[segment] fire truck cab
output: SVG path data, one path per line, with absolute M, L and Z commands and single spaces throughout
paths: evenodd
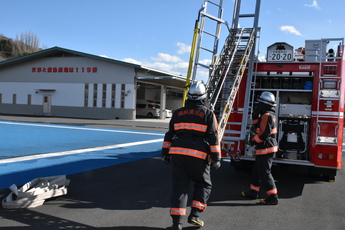
M 249 144 L 248 138 L 252 122 L 251 116 L 256 99 L 263 91 L 268 91 L 274 94 L 277 100 L 276 111 L 278 133 L 277 138 L 279 149 L 274 158 L 274 163 L 306 166 L 319 175 L 327 176 L 329 180 L 334 180 L 337 170 L 342 167 L 343 122 L 344 114 L 344 82 L 342 78 L 344 74 L 344 59 L 343 55 L 344 45 L 344 38 L 331 38 L 316 40 L 306 40 L 304 46 L 297 49 L 287 43 L 281 42 L 275 43 L 267 48 L 267 55 L 265 63 L 257 61 L 254 65 L 253 71 L 246 70 L 241 81 L 224 133 L 222 142 L 223 154 L 230 156 L 232 164 L 238 167 L 244 162 L 254 161 L 254 147 Z

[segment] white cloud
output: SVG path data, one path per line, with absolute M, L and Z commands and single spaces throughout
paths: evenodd
M 186 76 L 188 67 L 188 63 L 183 61 L 172 64 L 173 63 L 167 63 L 156 61 L 158 62 L 144 62 L 140 61 L 130 58 L 124 58 L 126 59 L 122 59 L 122 61 L 131 63 L 135 64 L 149 67 L 155 69 L 176 74 L 184 76 Z
M 260 62 L 266 62 L 266 57 L 264 54 L 263 56 L 259 56 L 258 58 Z
M 155 69 L 180 75 L 185 77 L 187 76 L 187 72 L 189 65 L 189 60 L 186 61 L 181 59 L 180 57 L 164 53 L 158 53 L 156 57 L 152 57 L 153 62 L 147 61 L 139 61 L 132 58 L 126 58 L 121 60 L 123 61 L 135 64 L 149 67 Z M 197 76 L 196 77 L 197 79 L 206 81 L 209 73 L 207 69 L 203 68 L 198 68 Z M 177 43 L 178 48 L 177 53 L 180 54 L 189 53 L 191 48 L 191 47 L 185 44 L 181 43 Z M 208 59 L 198 61 L 205 65 L 209 65 L 212 61 Z
M 200 63 L 204 65 L 211 65 L 211 60 L 209 59 L 205 59 L 203 60 L 199 60 L 199 64 Z
M 155 61 L 171 62 L 174 63 L 181 62 L 182 60 L 182 59 L 176 56 L 173 56 L 169 54 L 159 53 L 158 52 L 158 57 L 152 57 L 151 59 Z
M 294 34 L 298 36 L 304 36 L 293 26 L 281 26 L 280 29 L 281 31 L 285 31 L 289 33 Z
M 172 71 L 173 69 L 173 65 L 161 62 L 156 62 L 152 63 L 148 63 L 146 64 L 145 65 L 155 69 L 162 70 L 168 72 L 174 72 Z
M 189 46 L 183 43 L 178 42 L 177 45 L 179 48 L 180 49 L 176 52 L 179 54 L 189 53 L 191 50 L 191 46 Z
M 306 7 L 312 7 L 310 8 L 320 9 L 320 8 L 316 0 L 314 0 L 312 4 L 311 5 L 305 4 Z
M 126 58 L 121 61 L 132 63 L 135 64 L 140 65 L 143 63 L 141 62 L 131 58 Z

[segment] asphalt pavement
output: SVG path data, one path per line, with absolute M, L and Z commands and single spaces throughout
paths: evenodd
M 68 176 L 71 182 L 66 195 L 47 200 L 43 205 L 32 209 L 24 209 L 12 210 L 0 209 L 0 229 L 103 229 L 126 230 L 152 230 L 165 229 L 172 224 L 169 214 L 171 187 L 171 176 L 170 167 L 162 163 L 159 157 L 155 157 L 89 171 Z M 273 173 L 278 189 L 280 200 L 279 204 L 274 206 L 258 205 L 256 201 L 242 199 L 240 195 L 241 191 L 248 188 L 250 179 L 250 170 L 244 170 L 238 171 L 231 167 L 229 162 L 223 161 L 220 169 L 212 171 L 213 188 L 208 207 L 202 217 L 206 224 L 202 229 L 213 230 L 243 229 L 245 230 L 278 229 L 282 230 L 303 229 L 343 230 L 345 225 L 345 174 L 343 168 L 338 172 L 335 182 L 326 182 L 321 178 L 309 176 L 299 168 L 284 166 L 274 166 Z M 100 127 L 159 131 L 163 132 L 167 131 L 168 120 L 157 120 L 138 119 L 134 121 L 112 120 L 91 120 L 62 118 L 20 117 L 0 116 L 0 120 L 74 125 Z M 9 190 L 0 190 L 1 199 L 8 195 Z M 185 222 L 184 229 L 195 229 Z M 266 194 L 260 193 L 262 199 Z

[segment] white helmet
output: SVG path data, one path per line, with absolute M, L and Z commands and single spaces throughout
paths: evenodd
M 205 98 L 206 98 L 206 88 L 203 82 L 201 81 L 197 81 L 190 85 L 189 91 L 187 95 L 188 99 L 193 100 L 201 100 Z
M 258 100 L 260 102 L 273 106 L 277 105 L 276 104 L 275 96 L 270 92 L 263 92 L 260 96 Z

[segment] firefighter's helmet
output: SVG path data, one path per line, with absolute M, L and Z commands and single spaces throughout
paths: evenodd
M 263 92 L 260 96 L 258 100 L 258 102 L 260 102 L 273 106 L 277 105 L 276 104 L 275 96 L 270 92 Z
M 192 83 L 189 89 L 189 91 L 187 95 L 188 99 L 193 100 L 201 100 L 206 98 L 206 88 L 203 82 L 201 81 L 197 81 L 193 83 Z

